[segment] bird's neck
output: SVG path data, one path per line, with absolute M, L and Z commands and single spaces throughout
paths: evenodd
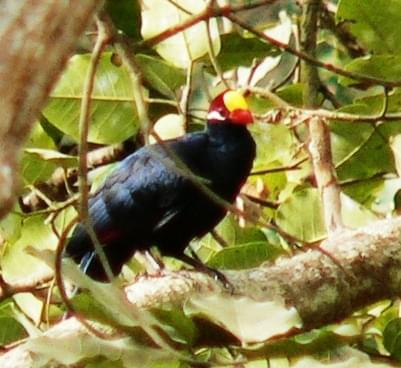
M 237 125 L 230 123 L 207 123 L 207 131 L 211 139 L 217 142 L 221 141 L 221 142 L 226 144 L 231 141 L 238 142 L 245 140 L 252 139 L 250 134 L 246 126 L 242 125 Z
M 244 183 L 251 170 L 256 151 L 255 143 L 251 135 L 246 126 L 221 123 L 217 124 L 208 124 L 207 131 L 209 138 L 209 146 L 208 153 L 210 157 L 208 169 L 213 172 L 214 187 L 213 190 L 227 200 L 233 201 L 243 183 Z

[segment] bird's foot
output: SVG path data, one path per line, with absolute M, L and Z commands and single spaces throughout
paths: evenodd
M 234 293 L 234 289 L 233 285 L 232 285 L 224 274 L 218 270 L 205 266 L 206 268 L 206 270 L 200 270 L 202 273 L 202 271 L 206 273 L 214 279 L 222 283 L 225 289 L 226 289 L 232 294 Z
M 233 295 L 234 289 L 233 285 L 229 282 L 226 276 L 220 271 L 210 267 L 201 262 L 198 257 L 194 258 L 190 257 L 184 254 L 180 256 L 181 260 L 182 260 L 187 263 L 194 267 L 194 269 L 198 271 L 206 274 L 213 278 L 215 280 L 221 282 L 225 289 L 227 289 Z

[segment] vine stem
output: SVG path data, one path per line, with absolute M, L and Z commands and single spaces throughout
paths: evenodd
M 110 33 L 106 24 L 98 17 L 96 17 L 97 33 L 96 41 L 92 52 L 89 66 L 83 88 L 83 95 L 82 97 L 79 124 L 80 142 L 78 149 L 79 155 L 79 188 L 80 196 L 79 209 L 80 219 L 84 226 L 90 237 L 103 268 L 109 281 L 113 280 L 113 274 L 103 250 L 94 230 L 89 216 L 88 205 L 89 194 L 88 181 L 88 138 L 90 122 L 90 117 L 92 101 L 91 98 L 93 92 L 96 72 L 102 53 L 110 41 Z

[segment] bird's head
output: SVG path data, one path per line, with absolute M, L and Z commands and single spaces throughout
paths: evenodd
M 253 123 L 253 117 L 243 95 L 239 91 L 231 90 L 227 90 L 220 94 L 212 101 L 207 117 L 208 123 L 212 124 L 225 123 L 229 123 L 237 125 L 245 125 Z

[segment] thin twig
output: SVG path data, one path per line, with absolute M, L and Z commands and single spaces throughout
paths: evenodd
M 269 201 L 265 199 L 259 198 L 261 197 L 256 197 L 252 195 L 244 193 L 244 196 L 249 199 L 249 200 L 262 206 L 265 207 L 273 209 L 277 209 L 279 207 L 280 203 L 276 201 Z
M 32 191 L 20 199 L 20 205 L 24 213 L 28 215 L 34 211 L 34 214 L 43 213 L 49 213 L 58 211 L 61 206 L 70 204 L 76 200 L 75 195 L 72 201 L 71 194 L 67 189 L 65 185 L 73 183 L 77 180 L 79 173 L 77 169 L 69 169 L 66 174 L 61 168 L 57 168 L 49 179 L 44 182 L 38 183 L 36 189 L 40 188 L 42 193 L 46 195 L 52 202 L 47 204 L 36 191 Z M 125 142 L 127 143 L 114 145 L 98 148 L 87 153 L 87 167 L 93 169 L 97 167 L 112 163 L 124 157 L 132 151 L 132 142 Z M 55 200 L 62 203 L 54 204 Z
M 110 282 L 113 278 L 113 274 L 107 259 L 94 231 L 89 214 L 88 206 L 89 192 L 87 171 L 88 169 L 87 157 L 88 149 L 88 137 L 90 121 L 91 103 L 91 96 L 93 91 L 96 71 L 102 52 L 110 41 L 110 35 L 106 24 L 98 16 L 96 19 L 97 31 L 97 37 L 92 54 L 83 89 L 79 126 L 80 135 L 79 154 L 79 170 L 80 176 L 79 185 L 79 189 L 81 197 L 79 209 L 80 219 L 84 226 L 94 246 L 96 252 Z
M 310 110 L 312 109 L 302 109 L 294 107 L 290 107 L 286 109 L 288 112 L 292 112 L 309 117 L 318 117 L 333 120 L 340 120 L 346 122 L 353 122 L 366 123 L 370 124 L 381 120 L 386 121 L 392 121 L 401 120 L 401 113 L 390 113 L 383 115 L 381 111 L 379 114 L 369 115 L 358 114 L 339 112 L 322 109 Z
M 148 115 L 148 108 L 142 82 L 142 72 L 135 58 L 135 54 L 124 37 L 116 36 L 114 42 L 114 46 L 117 52 L 120 56 L 129 73 L 132 84 L 134 99 L 139 121 L 141 125 L 142 133 L 144 137 L 145 144 L 149 144 L 149 139 L 152 125 Z
M 158 104 L 164 104 L 169 105 L 177 108 L 178 104 L 176 101 L 172 100 L 157 98 L 145 98 L 145 102 L 149 103 L 149 104 L 153 103 Z
M 300 165 L 305 162 L 310 158 L 306 157 L 301 159 L 293 164 L 288 166 L 285 166 L 274 168 L 254 171 L 249 174 L 253 176 L 258 175 L 263 175 L 268 174 L 285 171 L 289 171 L 298 170 L 300 169 Z
M 263 97 L 271 101 L 279 108 L 290 108 L 290 106 L 286 101 L 282 99 L 276 94 L 272 92 L 268 89 L 254 86 L 247 86 L 246 89 L 251 92 L 258 95 Z
M 14 283 L 10 284 L 4 280 L 0 273 L 0 302 L 16 294 L 28 292 L 32 293 L 33 292 L 43 287 L 43 285 L 47 283 L 53 279 L 53 275 L 47 275 L 41 278 L 36 280 L 32 279 L 22 282 Z
M 209 20 L 205 21 L 207 32 L 207 38 L 208 54 L 212 65 L 216 73 L 227 89 L 231 88 L 230 87 L 227 81 L 224 77 L 223 72 L 217 60 L 214 49 L 212 37 L 211 32 L 210 21 L 212 20 L 208 19 Z
M 186 79 L 186 83 L 184 87 L 183 87 L 181 99 L 179 104 L 179 108 L 184 117 L 184 123 L 185 131 L 188 131 L 189 125 L 189 116 L 188 112 L 189 110 L 190 96 L 192 92 L 192 83 L 193 69 L 194 63 L 191 59 L 191 61 L 188 66 L 187 70 Z
M 401 86 L 401 80 L 395 81 L 391 81 L 355 72 L 351 72 L 341 68 L 333 64 L 323 62 L 304 52 L 297 50 L 289 45 L 271 37 L 264 33 L 256 29 L 236 16 L 230 13 L 224 13 L 223 16 L 255 35 L 282 50 L 292 54 L 309 63 L 319 68 L 323 68 L 336 74 L 363 82 L 367 85 L 381 85 L 389 88 Z
M 381 120 L 385 115 L 386 115 L 389 103 L 389 97 L 388 92 L 389 94 L 389 89 L 385 87 L 384 86 L 384 90 L 383 103 L 382 110 L 379 114 Z
M 341 107 L 341 104 L 333 92 L 332 93 L 326 84 L 321 83 L 320 87 L 320 91 L 324 96 L 324 98 L 330 102 L 333 106 L 333 107 L 337 109 Z
M 228 5 L 220 7 L 207 8 L 202 12 L 196 16 L 192 17 L 181 23 L 164 31 L 159 34 L 137 44 L 137 48 L 149 48 L 185 30 L 198 23 L 214 17 L 225 17 L 246 30 L 284 51 L 292 54 L 302 59 L 319 68 L 323 68 L 336 74 L 364 82 L 367 85 L 382 85 L 390 88 L 394 87 L 401 86 L 401 81 L 391 81 L 359 73 L 349 71 L 330 63 L 325 63 L 306 53 L 298 50 L 285 43 L 273 38 L 258 30 L 234 15 L 237 12 L 273 3 L 277 0 L 265 0 L 252 3 L 235 6 Z
M 224 248 L 225 248 L 229 247 L 229 245 L 225 239 L 214 229 L 210 231 L 210 233 L 213 238 L 218 244 Z
M 59 241 L 56 251 L 55 258 L 55 278 L 56 284 L 62 300 L 70 314 L 74 315 L 88 330 L 96 336 L 102 339 L 110 338 L 111 337 L 95 328 L 89 323 L 83 315 L 76 311 L 68 295 L 65 287 L 64 280 L 62 272 L 62 260 L 67 240 L 68 235 L 72 229 L 78 221 L 78 217 L 76 217 L 66 226 L 61 235 Z
M 192 17 L 183 22 L 160 33 L 143 41 L 139 42 L 136 46 L 138 48 L 150 48 L 167 39 L 183 31 L 200 22 L 208 20 L 209 18 L 221 16 L 225 13 L 234 13 L 246 10 L 252 9 L 276 2 L 278 0 L 261 0 L 250 3 L 247 3 L 235 6 L 228 5 L 221 7 L 213 7 L 215 8 L 206 7 L 204 11 L 199 14 Z
M 176 2 L 172 0 L 167 0 L 167 1 L 179 10 L 187 14 L 188 15 L 193 16 L 193 13 L 192 13 L 186 9 Z

